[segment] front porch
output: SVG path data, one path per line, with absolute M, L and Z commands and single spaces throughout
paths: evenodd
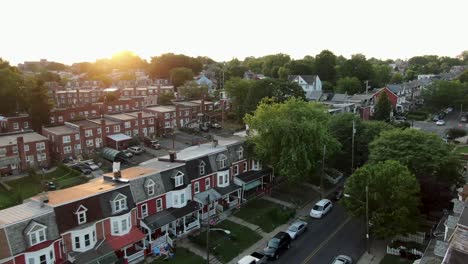
M 265 192 L 271 189 L 273 181 L 273 170 L 270 168 L 259 170 L 254 170 L 248 171 L 238 175 L 234 179 L 234 183 L 242 188 L 242 192 L 241 197 L 243 201 L 248 197 L 257 195 L 260 192 Z
M 119 258 L 126 264 L 133 263 L 139 261 L 145 257 L 145 253 L 146 245 L 143 239 L 147 236 L 143 232 L 136 227 L 132 227 L 129 233 L 121 236 L 108 236 L 107 241 L 114 250 Z
M 230 185 L 230 186 L 222 188 L 216 188 L 216 191 L 222 195 L 221 199 L 218 200 L 218 204 L 217 209 L 220 212 L 222 212 L 230 210 L 239 206 L 241 202 L 241 191 L 242 191 L 241 187 L 234 184 Z

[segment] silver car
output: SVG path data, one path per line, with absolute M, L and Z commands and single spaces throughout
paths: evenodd
M 336 257 L 335 257 L 331 263 L 332 264 L 352 264 L 352 259 L 348 256 L 344 255 L 340 255 Z
M 307 222 L 299 220 L 297 220 L 289 226 L 288 230 L 286 232 L 290 235 L 291 239 L 296 239 L 296 238 L 307 230 Z

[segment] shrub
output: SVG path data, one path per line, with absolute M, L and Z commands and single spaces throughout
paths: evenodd
M 447 136 L 448 136 L 452 138 L 457 138 L 466 136 L 467 133 L 466 132 L 464 129 L 456 128 L 450 128 L 447 132 Z

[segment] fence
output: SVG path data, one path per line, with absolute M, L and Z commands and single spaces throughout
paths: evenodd
M 396 237 L 395 236 L 395 240 L 398 240 L 406 242 L 415 242 L 421 244 L 423 244 L 425 239 L 425 233 L 423 232 L 418 232 L 415 234 L 409 234 L 404 236 L 400 235 Z
M 400 256 L 400 248 L 392 248 L 388 246 L 387 247 L 387 254 Z M 418 250 L 414 249 L 409 250 L 407 249 L 406 248 L 406 252 L 408 252 L 414 255 L 417 255 L 422 256 L 423 254 L 424 253 Z

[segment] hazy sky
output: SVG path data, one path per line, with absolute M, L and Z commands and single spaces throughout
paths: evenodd
M 468 49 L 468 0 L 271 0 L 134 0 L 130 1 L 80 0 L 0 0 L 0 56 L 14 64 L 27 60 L 36 60 L 44 58 L 69 64 L 80 61 L 93 61 L 98 58 L 109 57 L 118 51 L 129 50 L 146 59 L 165 52 L 181 53 L 193 56 L 205 55 L 217 60 L 242 59 L 247 56 L 261 56 L 274 53 L 285 53 L 299 59 L 306 55 L 315 55 L 325 48 L 349 58 L 350 54 L 363 53 L 368 57 L 387 58 L 407 58 L 417 55 L 430 54 L 455 56 Z

